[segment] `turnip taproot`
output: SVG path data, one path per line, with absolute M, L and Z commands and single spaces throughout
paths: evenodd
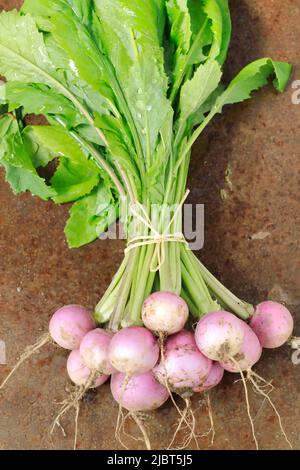
M 294 323 L 292 315 L 286 307 L 274 301 L 266 301 L 261 303 L 257 306 L 254 314 L 250 322 L 251 327 L 256 334 L 263 348 L 276 348 L 282 346 L 289 339 L 292 334 L 294 326 Z
M 176 344 L 176 338 L 171 338 L 171 347 L 166 340 L 165 354 L 164 359 L 153 369 L 156 379 L 162 384 L 167 383 L 169 388 L 173 391 L 184 396 L 192 395 L 192 389 L 198 386 L 204 382 L 208 376 L 212 365 L 212 361 L 203 355 L 197 348 L 195 341 L 180 345 L 180 332 L 178 335 L 178 344 Z
M 145 328 L 136 326 L 138 327 L 128 327 L 121 330 L 113 336 L 109 346 L 109 353 L 108 358 L 113 367 L 119 371 L 130 377 L 136 374 L 141 374 L 150 371 L 156 364 L 159 358 L 159 347 L 156 339 L 152 333 Z
M 89 369 L 110 375 L 116 372 L 116 370 L 109 361 L 108 356 L 109 347 L 113 336 L 113 334 L 101 328 L 97 328 L 87 333 L 81 342 L 80 347 L 80 353 L 82 357 L 84 362 Z
M 93 371 L 87 367 L 80 353 L 80 350 L 77 349 L 72 351 L 69 356 L 67 362 L 67 371 L 70 378 L 73 383 L 78 386 L 86 386 L 91 378 L 92 380 Z M 94 378 L 88 388 L 95 388 L 100 386 L 108 380 L 109 376 L 104 374 L 99 373 Z
M 87 309 L 79 305 L 68 305 L 61 308 L 54 313 L 49 324 L 49 331 L 52 339 L 60 346 L 65 349 L 71 350 L 78 349 L 84 336 L 95 327 L 95 323 Z
M 207 391 L 215 387 L 222 381 L 224 374 L 224 369 L 219 362 L 214 362 L 209 373 L 209 374 L 204 382 L 199 386 L 194 388 L 193 391 L 197 393 Z
M 261 356 L 262 352 L 262 347 L 256 335 L 252 329 L 245 323 L 243 325 L 244 332 L 244 336 L 242 344 L 240 349 L 238 353 L 232 357 L 224 361 L 219 362 L 226 371 L 239 373 L 242 371 L 246 371 L 252 368 L 259 360 Z
M 213 360 L 218 361 L 225 360 L 236 355 L 239 351 L 242 345 L 244 335 L 243 322 L 231 313 L 224 311 L 210 312 L 200 320 L 195 331 L 195 339 L 198 347 L 205 356 Z
M 114 399 L 123 407 L 130 411 L 136 412 L 139 411 L 150 411 L 159 408 L 169 398 L 169 394 L 167 390 L 164 386 L 157 382 L 152 371 L 148 371 L 148 372 L 132 376 L 129 380 L 126 379 L 126 375 L 122 373 L 117 373 L 112 376 L 111 381 L 111 389 Z M 126 380 L 126 387 L 124 387 L 124 383 Z
M 188 319 L 189 313 L 188 307 L 185 301 L 177 295 L 171 292 L 165 292 L 161 291 L 159 292 L 155 292 L 145 299 L 142 309 L 142 319 L 146 327 L 157 334 L 170 335 L 178 332 L 183 329 Z

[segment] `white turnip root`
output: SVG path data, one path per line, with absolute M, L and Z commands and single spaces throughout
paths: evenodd
M 192 389 L 197 387 L 205 381 L 209 373 L 212 366 L 212 361 L 203 355 L 198 349 L 194 340 L 190 337 L 187 341 L 183 341 L 183 336 L 179 333 L 170 338 L 172 345 L 168 344 L 169 340 L 166 341 L 164 358 L 153 370 L 156 379 L 162 384 L 167 383 L 170 390 L 175 392 L 183 396 L 188 396 L 192 394 Z M 185 333 L 185 338 L 188 338 Z
M 174 349 L 180 347 L 192 347 L 197 349 L 197 345 L 196 345 L 194 333 L 190 331 L 186 330 L 181 330 L 181 331 L 168 337 L 167 341 L 166 341 L 164 346 L 165 350 L 166 351 L 170 349 Z
M 209 313 L 200 320 L 195 331 L 195 339 L 198 347 L 205 356 L 215 361 L 222 361 L 234 356 L 238 353 L 242 345 L 244 334 L 243 322 L 231 313 L 224 311 L 215 312 Z
M 80 353 L 80 350 L 73 350 L 70 354 L 67 361 L 67 371 L 70 378 L 73 383 L 78 386 L 86 386 L 93 375 L 93 371 L 87 367 Z M 88 388 L 95 388 L 100 386 L 108 380 L 109 376 L 104 374 L 99 373 L 94 379 Z
M 115 435 L 117 440 L 126 448 L 121 439 L 121 433 L 124 432 L 124 427 L 127 415 L 133 418 L 141 432 L 147 449 L 151 451 L 151 444 L 141 417 L 140 413 L 157 409 L 165 403 L 169 397 L 169 393 L 167 389 L 156 381 L 152 370 L 144 373 L 131 376 L 131 377 L 122 373 L 117 373 L 112 376 L 111 381 L 111 391 L 114 398 L 119 405 L 119 410 Z M 128 412 L 125 418 L 122 409 L 125 408 Z
M 276 348 L 282 346 L 289 339 L 292 334 L 294 326 L 293 317 L 287 308 L 276 302 L 270 301 L 266 301 L 261 303 L 257 306 L 254 314 L 250 322 L 251 327 L 257 336 L 263 348 Z
M 252 368 L 259 360 L 261 356 L 262 352 L 262 348 L 257 336 L 251 328 L 245 323 L 243 324 L 244 332 L 244 336 L 243 340 L 242 345 L 238 353 L 230 359 L 220 362 L 221 366 L 227 371 L 235 373 L 239 373 L 242 371 L 246 371 Z
M 132 376 L 129 380 L 127 380 L 125 374 L 119 373 L 113 375 L 111 379 L 111 391 L 114 398 L 120 405 L 129 411 L 133 412 L 154 410 L 160 407 L 169 398 L 169 394 L 167 390 L 164 386 L 157 382 L 152 371 L 149 371 L 145 373 Z M 124 387 L 124 382 L 126 382 L 126 387 Z
M 176 294 L 169 292 L 160 291 L 152 294 L 145 299 L 142 309 L 142 318 L 145 325 L 148 329 L 158 334 L 169 335 L 176 333 L 183 329 L 188 319 L 189 312 L 186 302 Z
M 112 366 L 120 372 L 124 373 L 128 377 L 150 371 L 155 365 L 159 358 L 159 347 L 156 339 L 152 333 L 145 328 L 132 326 L 121 330 L 112 337 L 109 348 L 109 360 Z
M 3 388 L 12 376 L 24 362 L 28 359 L 35 353 L 39 352 L 40 349 L 49 342 L 53 341 L 64 349 L 71 350 L 78 349 L 81 341 L 86 334 L 96 326 L 90 314 L 87 309 L 79 305 L 69 305 L 61 308 L 54 313 L 49 324 L 49 332 L 41 336 L 34 344 L 27 347 L 20 357 L 18 361 L 11 371 L 0 386 L 0 390 Z
M 110 363 L 108 357 L 109 346 L 112 339 L 113 334 L 101 328 L 97 328 L 87 333 L 81 342 L 80 347 L 80 353 L 85 364 L 89 369 L 93 371 L 97 371 L 104 374 L 110 375 L 116 372 L 116 370 Z
M 74 449 L 76 449 L 77 440 L 78 422 L 80 403 L 85 394 L 89 389 L 98 387 L 104 384 L 109 379 L 109 375 L 100 374 L 88 368 L 84 362 L 79 349 L 77 349 L 70 352 L 67 362 L 67 371 L 70 379 L 76 386 L 75 390 L 70 395 L 67 399 L 62 402 L 62 406 L 54 421 L 50 432 L 53 433 L 56 426 L 60 427 L 64 431 L 60 423 L 60 419 L 73 408 L 76 410 Z
M 224 368 L 218 362 L 214 362 L 212 365 L 210 372 L 205 381 L 199 386 L 194 388 L 193 391 L 197 393 L 200 392 L 204 392 L 209 390 L 215 387 L 222 381 L 224 374 Z
M 60 346 L 65 349 L 71 350 L 78 349 L 82 340 L 86 334 L 94 328 L 95 328 L 95 323 L 87 309 L 79 305 L 69 305 L 61 308 L 55 312 L 50 321 L 49 326 L 49 331 L 52 339 Z

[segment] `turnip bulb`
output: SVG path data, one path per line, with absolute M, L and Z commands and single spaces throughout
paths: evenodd
M 142 319 L 146 327 L 157 334 L 170 335 L 178 332 L 183 329 L 188 319 L 189 313 L 188 307 L 186 303 L 182 298 L 175 294 L 170 292 L 159 291 L 152 294 L 145 299 L 142 309 Z
M 259 360 L 261 356 L 262 352 L 262 348 L 257 336 L 251 328 L 245 323 L 243 324 L 244 332 L 244 336 L 243 340 L 242 345 L 239 351 L 233 358 L 225 360 L 220 363 L 222 367 L 226 370 L 230 372 L 237 372 L 246 371 L 252 368 Z
M 93 371 L 97 371 L 101 373 L 110 375 L 116 372 L 116 370 L 111 364 L 108 357 L 108 353 L 113 334 L 101 328 L 97 328 L 87 333 L 83 339 L 80 345 L 80 352 L 83 359 L 87 367 Z
M 63 348 L 70 350 L 78 349 L 84 336 L 95 327 L 95 323 L 87 309 L 79 305 L 68 305 L 61 308 L 54 313 L 49 324 L 49 331 L 52 338 L 57 344 Z
M 67 361 L 67 370 L 69 377 L 74 384 L 78 386 L 86 386 L 91 378 L 93 373 L 85 364 L 79 350 L 73 350 L 70 354 Z M 100 386 L 108 380 L 109 376 L 104 374 L 98 374 L 95 378 L 93 382 L 91 383 L 90 388 L 95 388 Z
M 159 358 L 159 348 L 157 340 L 151 332 L 145 328 L 137 326 L 132 326 L 121 330 L 114 335 L 110 343 L 109 350 L 109 361 L 114 368 L 128 376 L 145 373 L 151 370 L 157 362 Z
M 209 390 L 215 387 L 222 381 L 224 374 L 224 368 L 218 362 L 214 362 L 212 366 L 209 374 L 204 382 L 199 386 L 194 388 L 194 392 L 204 392 Z
M 250 322 L 251 327 L 257 336 L 263 348 L 276 348 L 281 346 L 286 343 L 292 334 L 294 326 L 294 323 L 292 315 L 286 307 L 274 301 L 266 301 L 261 303 L 257 306 L 254 314 Z
M 197 387 L 205 381 L 209 374 L 212 366 L 212 361 L 203 355 L 196 346 L 195 340 L 190 338 L 186 341 L 187 338 L 185 334 L 185 343 L 180 333 L 170 338 L 171 346 L 168 339 L 165 345 L 165 354 L 158 365 L 153 370 L 154 374 L 157 380 L 162 384 L 167 384 L 171 390 L 179 394 L 184 395 L 189 394 L 193 388 Z
M 243 322 L 231 313 L 224 311 L 219 311 L 215 312 L 209 313 L 200 320 L 195 331 L 195 339 L 198 347 L 203 354 L 212 360 L 217 361 L 226 360 L 231 357 L 236 355 L 239 351 L 242 345 L 244 334 Z
M 147 371 L 149 372 L 132 376 L 131 378 L 127 380 L 125 374 L 119 373 L 113 375 L 111 379 L 111 391 L 114 398 L 118 403 L 128 410 L 133 412 L 154 410 L 158 408 L 166 402 L 169 396 L 168 390 L 162 385 L 156 381 L 152 371 Z

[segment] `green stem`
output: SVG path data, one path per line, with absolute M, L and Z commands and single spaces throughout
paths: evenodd
M 242 301 L 224 286 L 221 282 L 217 280 L 192 252 L 187 252 L 191 262 L 197 270 L 198 269 L 206 284 L 213 293 L 233 312 L 242 319 L 247 320 L 252 316 L 254 310 L 252 305 L 246 303 Z
M 129 293 L 131 288 L 132 280 L 134 273 L 135 265 L 137 260 L 138 250 L 134 250 L 129 253 L 129 257 L 127 265 L 120 284 L 120 288 L 118 292 L 118 299 L 116 303 L 115 309 L 110 319 L 109 325 L 109 329 L 113 331 L 118 331 L 124 314 L 125 308 L 127 304 Z
M 149 278 L 154 280 L 155 276 L 152 277 L 151 275 L 156 273 L 151 273 L 150 269 L 153 257 L 155 245 L 146 245 L 141 248 L 146 248 L 146 253 L 144 259 L 142 270 L 137 273 L 135 289 L 132 292 L 132 302 L 130 305 L 130 310 L 129 314 L 130 318 L 130 323 L 135 324 L 139 322 L 141 318 L 141 313 L 142 305 L 145 299 L 145 295 L 146 287 L 149 292 Z M 137 249 L 133 251 L 139 251 Z M 127 319 L 125 323 L 128 323 Z
M 206 299 L 202 297 L 197 285 L 194 280 L 190 275 L 190 274 L 183 263 L 181 269 L 182 275 L 182 279 L 185 286 L 185 291 L 188 292 L 189 296 L 193 303 L 196 307 L 196 312 L 197 317 L 198 317 L 209 311 L 208 305 Z
M 214 310 L 218 310 L 218 306 L 211 296 L 206 284 L 203 279 L 199 271 L 195 267 L 191 261 L 190 255 L 194 256 L 188 247 L 182 246 L 181 249 L 181 257 L 182 263 L 187 272 L 190 277 L 190 283 L 185 282 L 187 287 L 191 292 L 195 292 L 195 298 L 199 301 L 201 305 L 205 305 L 205 309 L 201 313 L 206 313 Z M 196 286 L 196 291 L 194 290 L 194 286 Z
M 177 162 L 177 165 L 180 165 L 183 160 L 185 159 L 186 155 L 190 152 L 192 147 L 200 135 L 213 118 L 217 113 L 218 112 L 218 108 L 214 107 L 212 110 L 204 120 L 194 132 L 188 141 L 186 146 L 181 156 L 180 161 Z
M 115 301 L 117 297 L 116 296 L 119 290 L 120 282 L 125 272 L 128 260 L 128 255 L 125 255 L 121 264 L 111 283 L 103 296 L 97 305 L 95 309 L 95 313 L 94 314 L 95 318 L 98 323 L 104 323 L 109 320 L 111 314 L 113 310 Z
M 182 298 L 187 304 L 189 308 L 190 313 L 195 317 L 197 318 L 199 315 L 199 310 L 197 306 L 196 306 L 191 298 L 191 295 L 188 293 L 186 288 L 185 287 L 184 283 L 183 281 L 183 286 L 180 294 Z

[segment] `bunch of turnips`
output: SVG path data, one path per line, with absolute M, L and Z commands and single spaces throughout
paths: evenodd
M 278 417 L 281 430 L 287 442 L 291 446 L 282 425 L 280 416 L 275 406 L 260 384 L 265 380 L 252 371 L 252 367 L 260 360 L 263 348 L 278 348 L 290 339 L 293 331 L 293 319 L 287 308 L 277 302 L 269 301 L 263 302 L 256 307 L 248 323 L 229 312 L 220 309 L 206 314 L 195 325 L 190 322 L 188 306 L 183 299 L 174 293 L 160 291 L 152 294 L 145 299 L 141 314 L 144 326 L 131 326 L 115 331 L 98 327 L 93 317 L 87 309 L 79 305 L 64 306 L 55 312 L 49 323 L 49 332 L 41 337 L 36 344 L 26 350 L 15 367 L 1 385 L 1 390 L 15 371 L 29 356 L 50 341 L 69 351 L 66 367 L 69 378 L 75 386 L 75 391 L 65 401 L 51 428 L 52 433 L 65 414 L 74 408 L 79 412 L 79 403 L 89 389 L 95 389 L 106 383 L 110 378 L 111 395 L 119 405 L 119 415 L 115 436 L 123 443 L 120 437 L 120 414 L 124 408 L 142 430 L 146 447 L 150 449 L 150 442 L 145 429 L 138 418 L 139 414 L 159 409 L 170 397 L 182 418 L 171 443 L 184 423 L 190 431 L 189 440 L 185 440 L 187 446 L 193 437 L 197 443 L 195 432 L 195 422 L 190 400 L 194 394 L 207 392 L 215 387 L 222 381 L 225 371 L 232 373 L 239 373 L 244 383 L 249 418 L 252 426 L 253 437 L 258 449 L 258 444 L 250 411 L 245 377 L 250 380 L 255 390 L 263 395 L 269 402 Z M 179 409 L 172 394 L 182 397 L 186 405 L 184 412 Z M 193 425 L 187 420 L 190 413 L 193 418 Z M 76 448 L 77 436 L 76 432 L 74 448 Z
M 231 313 L 221 310 L 207 314 L 200 319 L 194 331 L 186 329 L 189 313 L 185 301 L 178 296 L 168 292 L 157 292 L 149 296 L 143 304 L 142 317 L 146 326 L 131 326 L 115 332 L 97 327 L 89 312 L 83 307 L 76 305 L 63 306 L 52 317 L 49 327 L 51 338 L 61 347 L 71 351 L 67 363 L 67 371 L 70 379 L 77 386 L 99 387 L 111 378 L 111 389 L 114 399 L 128 411 L 149 411 L 160 407 L 169 397 L 172 392 L 185 397 L 191 397 L 195 393 L 207 391 L 221 383 L 225 371 L 236 373 L 250 370 L 259 361 L 263 348 L 278 348 L 290 339 L 293 329 L 293 319 L 290 313 L 284 306 L 269 300 L 258 305 L 250 321 L 249 325 Z
M 292 332 L 293 318 L 283 306 L 265 301 L 255 309 L 228 290 L 200 261 L 185 238 L 183 206 L 189 193 L 187 183 L 193 145 L 213 119 L 227 106 L 248 100 L 254 92 L 271 81 L 280 94 L 286 89 L 293 67 L 288 63 L 265 57 L 248 64 L 226 85 L 222 81 L 232 30 L 228 0 L 25 0 L 20 11 L 2 12 L 0 16 L 0 75 L 6 78 L 0 89 L 0 164 L 4 167 L 7 181 L 15 193 L 29 191 L 35 196 L 60 204 L 73 203 L 65 229 L 66 237 L 70 248 L 78 248 L 96 240 L 120 218 L 126 239 L 123 260 L 91 316 L 85 308 L 74 305 L 63 307 L 51 319 L 49 332 L 28 348 L 0 388 L 4 385 L 21 363 L 50 340 L 71 351 L 67 363 L 68 376 L 76 386 L 55 420 L 55 425 L 72 408 L 78 417 L 78 405 L 87 390 L 102 385 L 111 377 L 111 392 L 119 405 L 118 432 L 124 427 L 121 417 L 124 409 L 135 419 L 149 448 L 149 440 L 138 413 L 160 407 L 170 396 L 180 416 L 179 428 L 189 429 L 196 443 L 195 420 L 190 411 L 190 396 L 209 390 L 221 381 L 225 370 L 241 375 L 245 389 L 248 414 L 250 419 L 246 380 L 270 402 L 267 386 L 251 369 L 261 356 L 263 347 L 277 347 L 287 341 Z M 49 125 L 31 125 L 26 118 L 28 114 L 43 115 Z M 172 394 L 181 395 L 187 408 L 181 412 Z

